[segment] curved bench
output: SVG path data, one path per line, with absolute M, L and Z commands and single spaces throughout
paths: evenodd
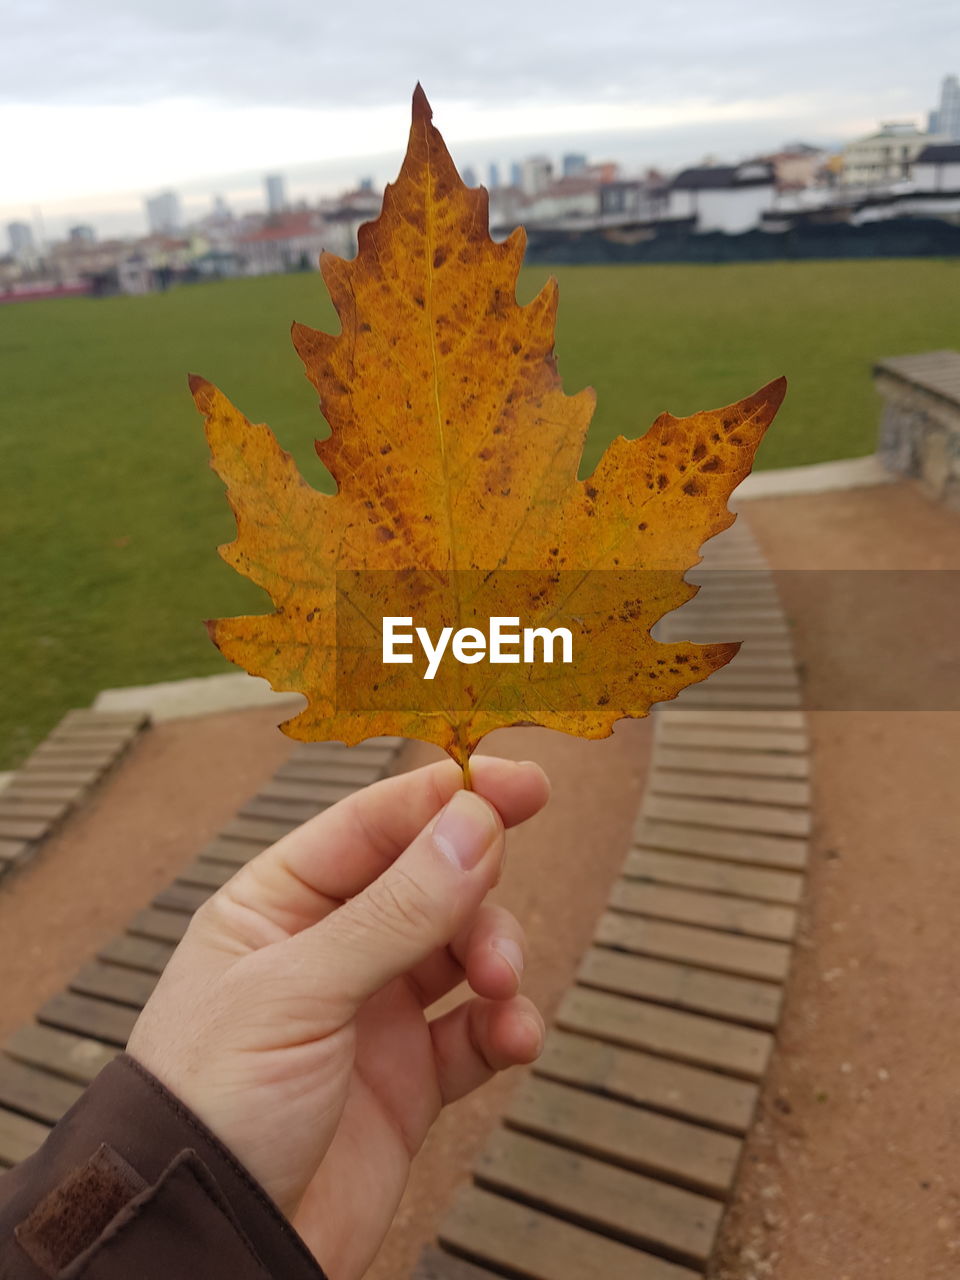
M 725 670 L 655 711 L 656 736 L 649 780 L 630 851 L 573 985 L 559 1007 L 542 1056 L 510 1103 L 465 1188 L 417 1265 L 416 1280 L 491 1280 L 495 1275 L 545 1280 L 679 1280 L 705 1274 L 771 1053 L 797 920 L 810 827 L 807 738 L 788 626 L 763 557 L 742 520 L 711 542 L 691 580 L 704 584 L 698 596 L 662 624 L 659 639 L 744 639 L 742 650 Z

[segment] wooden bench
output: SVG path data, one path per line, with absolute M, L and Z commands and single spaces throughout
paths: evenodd
M 797 920 L 810 832 L 808 743 L 789 629 L 763 558 L 742 520 L 713 542 L 691 579 L 705 584 L 696 598 L 662 624 L 660 639 L 744 640 L 740 654 L 725 670 L 656 711 L 656 739 L 648 785 L 626 861 L 572 987 L 562 1001 L 541 1057 L 508 1105 L 505 1116 L 415 1271 L 416 1280 L 490 1280 L 497 1275 L 540 1280 L 677 1280 L 705 1274 L 773 1047 Z
M 137 1017 L 197 906 L 256 853 L 308 818 L 353 791 L 388 774 L 403 741 L 380 738 L 349 750 L 338 744 L 302 744 L 208 847 L 131 921 L 125 932 L 107 942 L 61 991 L 43 1005 L 33 1022 L 17 1030 L 0 1049 L 0 1167 L 12 1166 L 32 1153 L 102 1067 L 123 1048 Z M 68 718 L 70 725 L 89 724 L 88 718 Z
M 32 856 L 39 846 L 119 761 L 149 722 L 148 714 L 141 712 L 108 713 L 91 710 L 70 711 L 0 790 L 0 877 Z

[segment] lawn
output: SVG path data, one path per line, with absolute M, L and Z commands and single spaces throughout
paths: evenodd
M 315 397 L 288 340 L 293 318 L 327 329 L 336 325 L 321 279 L 313 273 L 188 287 L 145 298 L 79 299 L 0 306 L 0 549 L 2 684 L 0 691 L 0 767 L 16 763 L 68 708 L 87 704 L 102 687 L 166 680 L 229 669 L 207 640 L 201 618 L 260 609 L 261 594 L 220 562 L 213 549 L 231 536 L 232 522 L 218 479 L 208 470 L 200 422 L 185 387 L 187 370 L 216 381 L 254 421 L 268 421 L 312 481 L 323 482 L 310 442 L 321 426 Z M 783 372 L 790 378 L 789 398 L 760 457 L 760 467 L 777 467 L 863 454 L 873 447 L 877 410 L 869 375 L 874 357 L 957 345 L 960 337 L 960 263 L 910 260 L 871 262 L 562 268 L 558 354 L 567 391 L 592 383 L 600 399 L 584 462 L 588 471 L 612 434 L 640 434 L 661 409 L 684 413 L 733 401 Z M 531 297 L 548 273 L 532 267 L 521 277 L 521 300 Z

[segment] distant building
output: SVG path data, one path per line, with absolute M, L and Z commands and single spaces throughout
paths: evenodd
M 940 102 L 938 108 L 929 113 L 928 132 L 932 135 L 938 135 L 949 141 L 960 141 L 960 81 L 956 75 L 947 75 L 942 81 Z
M 69 228 L 68 235 L 69 241 L 74 244 L 93 244 L 96 240 L 96 233 L 93 227 L 87 224 L 79 224 Z
M 273 215 L 282 212 L 287 206 L 284 177 L 280 174 L 269 174 L 264 177 L 264 183 L 268 212 Z
M 565 178 L 578 176 L 583 174 L 587 167 L 587 156 L 581 153 L 568 153 L 563 155 L 562 160 L 562 176 Z
M 531 198 L 540 194 L 551 184 L 553 176 L 553 169 L 552 164 L 548 157 L 541 155 L 528 157 L 522 162 L 519 185 L 526 197 Z
M 302 269 L 316 269 L 322 249 L 333 247 L 340 249 L 340 243 L 335 244 L 325 217 L 316 210 L 285 211 L 269 217 L 260 228 L 236 237 L 235 249 L 243 260 L 247 274 L 258 275 Z
M 225 198 L 218 194 L 213 197 L 211 213 L 209 217 L 218 222 L 226 222 L 232 219 L 232 212 Z
M 179 199 L 174 191 L 165 191 L 145 199 L 145 209 L 150 235 L 168 235 L 177 232 L 181 226 L 182 218 Z
M 463 168 L 461 176 L 464 183 L 467 187 L 475 187 L 479 185 L 475 168 L 468 165 Z
M 773 165 L 778 189 L 782 191 L 800 190 L 814 185 L 822 176 L 823 169 L 829 158 L 828 153 L 821 148 L 800 142 L 785 145 L 780 151 L 763 157 Z
M 917 156 L 913 168 L 913 178 L 915 187 L 918 192 L 950 193 L 960 197 L 960 142 L 926 146 Z
M 519 162 L 512 162 L 510 168 L 510 185 L 514 188 L 520 189 L 522 183 L 522 168 Z
M 374 181 L 371 176 L 365 176 L 360 179 L 358 185 L 358 191 L 366 193 L 371 193 L 375 191 Z
M 11 253 L 13 257 L 23 264 L 36 258 L 36 251 L 32 228 L 28 223 L 17 221 L 8 224 L 7 229 Z
M 493 161 L 489 166 L 488 173 L 488 187 L 490 191 L 494 191 L 498 189 L 500 185 L 499 165 Z
M 776 189 L 775 168 L 767 161 L 756 160 L 733 166 L 708 165 L 685 170 L 676 175 L 669 187 L 668 216 L 675 218 L 696 217 L 696 232 L 721 232 L 737 234 L 761 225 L 763 213 L 772 206 Z
M 880 186 L 910 179 L 914 159 L 928 145 L 941 141 L 939 137 L 921 132 L 912 121 L 882 122 L 879 131 L 849 143 L 843 150 L 843 164 L 839 180 L 843 185 Z

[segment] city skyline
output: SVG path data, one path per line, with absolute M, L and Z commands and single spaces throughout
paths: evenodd
M 759 14 L 741 0 L 719 12 L 706 0 L 689 0 L 668 9 L 620 0 L 600 0 L 588 9 L 568 1 L 522 6 L 491 0 L 482 12 L 451 13 L 436 0 L 423 0 L 402 11 L 374 0 L 358 34 L 348 13 L 321 12 L 306 0 L 280 0 L 267 11 L 224 6 L 221 0 L 143 0 L 131 9 L 112 0 L 92 0 L 81 9 L 65 0 L 47 0 L 43 7 L 13 0 L 0 46 L 0 118 L 8 157 L 0 185 L 0 220 L 32 219 L 35 207 L 57 231 L 77 220 L 137 231 L 142 199 L 170 187 L 178 191 L 188 212 L 217 193 L 253 208 L 264 172 L 284 172 L 291 199 L 334 193 L 370 172 L 380 186 L 395 175 L 405 145 L 412 85 L 422 80 L 454 156 L 484 177 L 492 161 L 505 170 L 531 151 L 588 151 L 595 159 L 618 158 L 629 171 L 697 163 L 709 151 L 732 161 L 796 138 L 830 146 L 866 131 L 883 118 L 926 119 L 944 72 L 940 51 L 952 49 L 953 19 L 943 0 L 918 0 L 905 26 L 900 7 L 888 2 L 805 0 Z

